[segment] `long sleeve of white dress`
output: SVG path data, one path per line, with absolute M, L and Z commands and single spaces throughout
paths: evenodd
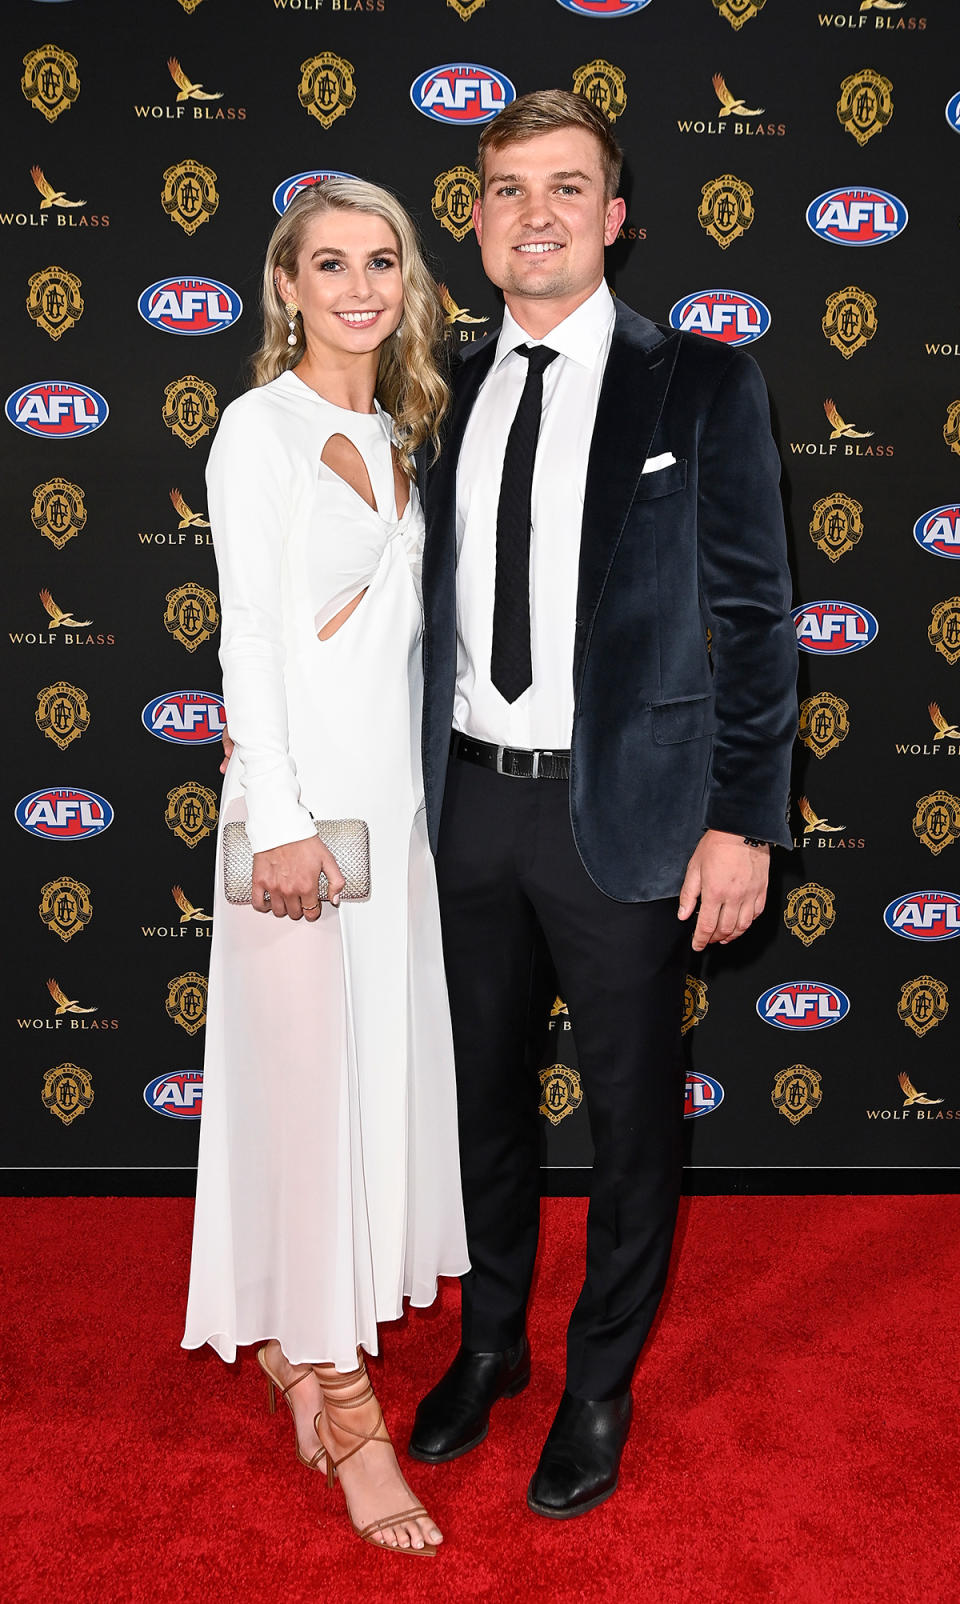
M 310 810 L 302 803 L 295 764 L 289 752 L 285 678 L 285 650 L 281 600 L 281 569 L 291 510 L 291 477 L 282 435 L 257 403 L 254 391 L 226 408 L 206 467 L 210 517 L 219 575 L 222 624 L 220 656 L 227 721 L 242 767 L 241 778 L 247 806 L 247 834 L 254 852 L 314 836 Z

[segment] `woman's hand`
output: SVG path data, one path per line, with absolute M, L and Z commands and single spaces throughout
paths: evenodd
M 253 855 L 252 905 L 257 911 L 298 920 L 302 917 L 313 923 L 319 918 L 322 910 L 318 892 L 318 882 L 321 871 L 327 876 L 331 904 L 338 906 L 345 880 L 333 855 L 318 838 L 309 838 L 257 853 Z
M 224 755 L 219 767 L 219 773 L 225 774 L 234 749 L 235 744 L 229 733 L 229 730 L 225 724 L 222 737 L 222 743 Z

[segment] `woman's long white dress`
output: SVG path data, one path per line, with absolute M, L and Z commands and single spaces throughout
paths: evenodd
M 236 747 L 225 778 L 220 822 L 244 816 L 254 851 L 312 836 L 314 818 L 361 817 L 371 829 L 371 900 L 325 908 L 319 921 L 281 919 L 225 903 L 218 841 L 198 1181 L 185 1348 L 210 1344 L 229 1361 L 238 1346 L 277 1337 L 288 1360 L 355 1368 L 357 1344 L 377 1353 L 377 1321 L 399 1317 L 405 1295 L 422 1307 L 434 1300 L 437 1275 L 459 1275 L 468 1267 L 460 1192 L 453 1065 L 433 865 L 426 837 L 419 741 L 422 682 L 418 571 L 424 525 L 415 489 L 402 516 L 397 518 L 388 416 L 347 412 L 318 396 L 290 372 L 227 407 L 206 470 L 223 614 L 221 658 L 227 719 Z M 377 511 L 320 461 L 325 443 L 334 434 L 347 436 L 365 459 Z M 367 589 L 351 617 L 325 642 L 317 633 L 352 597 Z

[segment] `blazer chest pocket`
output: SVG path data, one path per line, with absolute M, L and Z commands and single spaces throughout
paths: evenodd
M 717 728 L 713 695 L 704 695 L 651 704 L 652 733 L 656 745 L 672 745 L 715 734 Z
M 681 459 L 670 465 L 646 474 L 641 473 L 635 494 L 635 501 L 654 499 L 669 495 L 684 489 L 686 484 L 687 468 L 686 459 Z

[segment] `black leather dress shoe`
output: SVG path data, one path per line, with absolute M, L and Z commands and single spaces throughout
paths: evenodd
M 529 1347 L 525 1336 L 515 1347 L 499 1352 L 471 1352 L 461 1347 L 446 1374 L 418 1406 L 408 1451 L 414 1459 L 429 1463 L 442 1463 L 463 1455 L 480 1443 L 487 1435 L 491 1407 L 498 1399 L 513 1397 L 528 1384 L 530 1373 Z
M 572 1518 L 594 1508 L 613 1494 L 617 1487 L 621 1455 L 628 1436 L 633 1402 L 629 1392 L 611 1401 L 594 1401 L 577 1399 L 565 1392 L 545 1443 L 537 1469 L 528 1487 L 527 1502 L 532 1511 L 554 1519 Z

